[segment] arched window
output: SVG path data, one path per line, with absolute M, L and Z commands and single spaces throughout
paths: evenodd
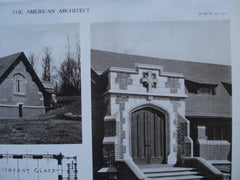
M 13 93 L 26 94 L 26 83 L 25 78 L 22 74 L 18 73 L 14 75 L 13 78 Z

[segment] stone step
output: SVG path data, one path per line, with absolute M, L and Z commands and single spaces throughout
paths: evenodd
M 144 173 L 147 179 L 148 180 L 178 180 L 187 179 L 185 180 L 192 179 L 196 180 L 199 179 L 203 179 L 207 178 L 200 172 L 199 172 L 197 168 L 180 167 L 168 166 L 159 165 L 155 164 L 156 165 L 143 165 L 139 166 L 140 170 Z
M 141 169 L 143 173 L 153 173 L 160 172 L 158 173 L 171 172 L 179 172 L 190 171 L 194 171 L 197 169 L 195 168 L 186 168 L 182 167 L 184 168 L 178 167 L 168 167 L 170 168 L 164 167 L 166 168 L 139 168 Z
M 188 179 L 192 180 L 203 179 L 207 178 L 204 176 L 180 176 L 178 177 L 167 177 L 153 178 L 147 178 L 147 180 L 190 180 Z
M 172 177 L 158 178 L 147 178 L 147 180 L 184 180 L 182 179 L 186 180 L 191 179 L 197 179 L 195 180 L 200 179 L 204 179 L 207 177 L 203 176 L 181 176 L 179 177 Z
M 150 178 L 165 177 L 169 177 L 184 176 L 197 175 L 201 174 L 199 172 L 195 171 L 187 171 L 185 172 L 166 172 L 162 173 L 160 172 L 156 173 L 146 174 L 146 176 Z
M 143 165 L 138 165 L 139 168 L 164 168 L 168 167 L 168 168 L 172 167 L 173 169 L 174 165 L 175 164 L 141 164 Z

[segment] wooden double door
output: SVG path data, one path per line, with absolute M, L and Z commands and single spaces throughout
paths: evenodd
M 147 107 L 138 110 L 132 113 L 131 118 L 131 151 L 132 157 L 135 163 L 140 164 L 145 164 L 164 163 L 166 156 L 166 120 L 165 115 L 161 112 L 153 108 Z

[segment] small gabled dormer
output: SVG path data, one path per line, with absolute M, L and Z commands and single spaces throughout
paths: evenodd
M 223 82 L 222 83 L 225 89 L 228 93 L 231 97 L 232 95 L 232 84 L 231 83 Z
M 188 80 L 185 80 L 185 85 L 188 92 L 193 94 L 202 95 L 216 95 L 216 87 L 217 89 L 218 84 L 208 84 L 196 82 Z

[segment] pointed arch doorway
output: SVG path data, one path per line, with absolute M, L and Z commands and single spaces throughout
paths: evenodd
M 132 112 L 131 117 L 131 151 L 132 157 L 135 163 L 140 164 L 159 164 L 166 163 L 166 156 L 167 146 L 166 142 L 167 134 L 166 135 L 167 129 L 166 118 L 165 114 L 158 110 L 154 108 L 150 107 L 144 107 Z

